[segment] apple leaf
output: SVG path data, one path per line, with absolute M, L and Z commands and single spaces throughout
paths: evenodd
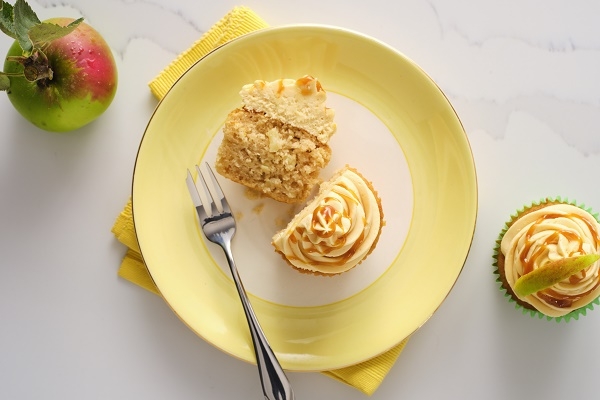
M 77 27 L 83 20 L 83 18 L 79 18 L 66 26 L 62 26 L 50 23 L 41 23 L 32 27 L 29 31 L 28 35 L 34 47 L 55 40 L 67 35 L 77 28 Z
M 14 14 L 12 5 L 6 2 L 0 0 L 0 30 L 15 40 L 17 37 L 15 30 L 13 20 L 14 22 Z
M 33 44 L 29 38 L 29 30 L 33 27 L 41 23 L 36 14 L 25 0 L 17 0 L 13 8 L 14 15 L 14 19 L 13 23 L 18 42 L 25 53 L 29 53 L 33 48 Z
M 5 75 L 1 73 L 0 74 L 0 91 L 5 91 L 9 89 L 10 87 L 10 79 Z

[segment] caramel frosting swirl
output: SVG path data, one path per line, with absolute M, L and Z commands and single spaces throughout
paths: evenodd
M 325 274 L 336 274 L 349 270 L 361 262 L 373 249 L 378 239 L 382 225 L 382 214 L 379 200 L 368 182 L 355 170 L 345 167 L 330 180 L 322 185 L 318 195 L 281 231 L 273 237 L 273 244 L 278 252 L 282 254 L 288 262 L 298 269 Z
M 501 242 L 501 251 L 505 258 L 504 270 L 507 282 L 512 288 L 519 277 L 552 261 L 568 257 L 600 253 L 600 226 L 592 215 L 578 207 L 568 204 L 553 204 L 525 214 L 517 219 L 507 230 Z M 588 304 L 600 295 L 600 260 L 587 268 L 556 284 L 551 287 L 520 299 L 550 317 L 559 317 Z

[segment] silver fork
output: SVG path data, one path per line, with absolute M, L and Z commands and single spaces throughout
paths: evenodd
M 219 245 L 225 253 L 248 323 L 252 339 L 264 397 L 268 400 L 295 400 L 291 386 L 283 370 L 270 346 L 258 321 L 241 281 L 231 250 L 231 242 L 236 230 L 236 223 L 227 201 L 210 166 L 205 163 L 213 191 L 208 188 L 206 180 L 200 168 L 196 165 L 198 176 L 196 185 L 188 168 L 186 182 L 198 215 L 201 228 L 208 240 Z M 204 193 L 208 201 L 203 202 L 200 193 Z

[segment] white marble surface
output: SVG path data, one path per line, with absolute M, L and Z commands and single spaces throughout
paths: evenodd
M 245 3 L 272 25 L 309 22 L 335 25 L 353 29 L 387 42 L 420 64 L 445 92 L 461 117 L 473 150 L 479 181 L 479 215 L 472 249 L 455 288 L 431 320 L 415 334 L 373 399 L 505 399 L 509 398 L 582 399 L 598 397 L 595 373 L 600 367 L 600 310 L 568 325 L 532 319 L 514 310 L 497 290 L 490 263 L 495 239 L 507 216 L 524 203 L 547 196 L 564 195 L 600 210 L 597 174 L 600 170 L 600 24 L 600 3 L 593 1 L 477 1 L 473 0 L 329 1 L 306 0 L 302 3 L 249 0 Z M 77 132 L 59 135 L 40 131 L 22 119 L 0 92 L 0 383 L 0 399 L 261 399 L 255 367 L 226 356 L 194 335 L 159 298 L 117 277 L 116 272 L 124 251 L 109 231 L 130 193 L 132 168 L 141 136 L 156 103 L 146 85 L 167 64 L 237 3 L 182 0 L 76 0 L 31 2 L 41 17 L 81 15 L 105 36 L 117 56 L 121 83 L 114 103 L 101 119 Z M 299 399 L 363 399 L 366 395 L 317 373 L 289 373 Z M 0 38 L 0 53 L 7 50 L 11 41 Z

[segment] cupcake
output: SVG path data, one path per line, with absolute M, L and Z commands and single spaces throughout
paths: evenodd
M 600 288 L 600 226 L 597 215 L 584 207 L 565 200 L 548 198 L 524 208 L 511 217 L 498 238 L 494 256 L 496 271 L 502 289 L 506 291 L 507 296 L 525 313 L 542 318 L 568 321 L 572 318 L 577 319 L 593 308 L 593 304 L 599 304 Z
M 336 275 L 348 271 L 364 261 L 369 254 L 375 249 L 384 223 L 381 201 L 371 183 L 367 180 L 355 169 L 348 165 L 336 172 L 332 178 L 321 184 L 318 195 L 306 205 L 289 223 L 286 228 L 276 233 L 271 241 L 275 249 L 289 265 L 301 272 L 319 275 Z
M 319 81 L 311 76 L 305 76 L 299 79 L 280 79 L 269 82 L 259 80 L 243 86 L 240 92 L 242 106 L 229 113 L 223 127 L 223 139 L 218 150 L 216 162 L 216 169 L 221 175 L 278 201 L 288 203 L 300 203 L 306 200 L 319 181 L 319 172 L 330 162 L 331 152 L 328 142 L 337 129 L 334 120 L 334 111 L 326 106 L 327 95 Z

